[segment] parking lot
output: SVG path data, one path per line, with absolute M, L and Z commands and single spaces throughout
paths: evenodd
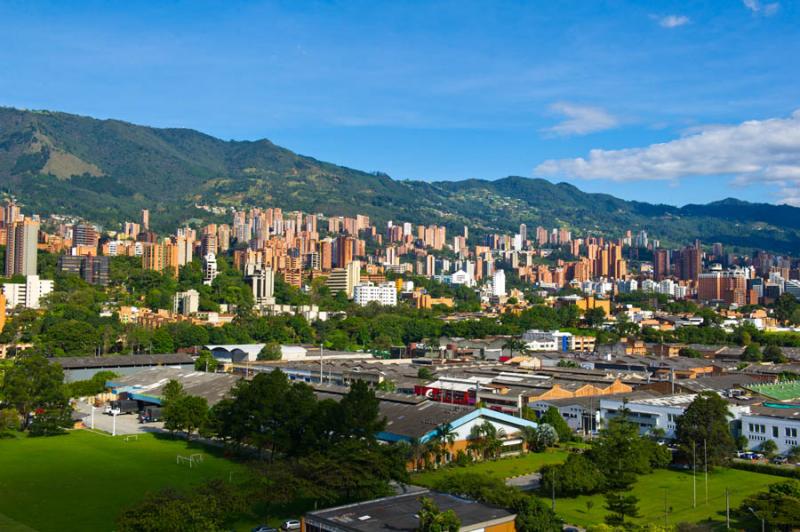
M 93 428 L 106 432 L 110 434 L 114 432 L 114 416 L 103 413 L 102 408 L 95 407 L 93 417 L 92 414 L 92 406 L 86 403 L 80 402 L 76 406 L 77 411 L 84 414 L 83 420 L 86 427 Z M 138 423 L 138 416 L 135 414 L 124 414 L 116 416 L 116 435 L 126 435 L 143 433 L 148 432 L 157 432 L 163 430 L 163 423 L 161 422 L 142 424 Z M 92 426 L 92 416 L 94 422 Z

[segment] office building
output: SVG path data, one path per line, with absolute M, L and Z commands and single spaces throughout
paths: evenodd
M 352 298 L 355 287 L 360 283 L 360 261 L 353 261 L 345 268 L 336 268 L 332 270 L 326 282 L 326 284 L 334 295 L 344 290 L 348 298 Z
M 58 269 L 63 273 L 71 273 L 79 276 L 87 283 L 99 286 L 107 286 L 109 283 L 109 274 L 110 270 L 109 257 L 103 256 L 80 256 L 60 255 L 58 263 Z

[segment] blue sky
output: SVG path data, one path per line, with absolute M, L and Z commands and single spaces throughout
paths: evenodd
M 0 2 L 0 105 L 64 111 L 157 126 L 190 127 L 227 139 L 266 138 L 301 153 L 368 171 L 379 170 L 401 179 L 442 180 L 472 178 L 494 179 L 508 175 L 539 176 L 631 199 L 678 204 L 710 201 L 732 196 L 755 201 L 800 203 L 800 112 L 800 17 L 800 4 L 792 1 L 624 2 L 565 1 L 493 2 L 233 2 Z

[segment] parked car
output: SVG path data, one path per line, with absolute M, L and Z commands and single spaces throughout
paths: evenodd
M 260 525 L 253 528 L 252 527 L 252 532 L 277 532 L 279 531 L 275 528 L 267 525 Z
M 772 463 L 775 464 L 779 465 L 786 464 L 788 461 L 787 457 L 783 456 L 777 456 L 772 459 Z
M 286 531 L 291 530 L 298 530 L 301 528 L 301 524 L 299 520 L 288 520 L 283 523 L 283 524 L 281 528 Z

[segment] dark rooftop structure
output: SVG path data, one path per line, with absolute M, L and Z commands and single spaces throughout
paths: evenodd
M 161 399 L 164 388 L 170 380 L 176 380 L 182 384 L 185 392 L 190 395 L 203 397 L 207 400 L 209 405 L 213 405 L 223 399 L 240 379 L 238 376 L 224 373 L 208 373 L 191 369 L 180 369 L 164 367 L 153 367 L 144 369 L 133 374 L 113 379 L 106 383 L 115 393 L 125 394 L 131 399 L 154 404 L 161 404 Z
M 62 357 L 50 359 L 54 363 L 60 365 L 64 370 L 66 382 L 89 379 L 95 374 L 101 371 L 109 370 L 121 375 L 131 374 L 150 367 L 163 367 L 188 368 L 193 367 L 194 360 L 191 356 L 181 353 L 173 354 L 139 355 L 126 355 L 74 357 Z
M 379 407 L 381 416 L 386 418 L 387 424 L 383 432 L 379 435 L 379 439 L 389 441 L 419 439 L 441 425 L 452 422 L 472 412 L 474 408 L 432 401 L 422 396 L 412 396 L 404 394 L 376 392 L 376 397 L 380 400 Z M 319 399 L 329 399 L 340 400 L 348 391 L 348 387 L 312 384 Z
M 403 532 L 413 532 L 419 528 L 419 513 L 421 506 L 421 498 L 426 497 L 431 499 L 441 511 L 452 510 L 457 516 L 461 524 L 460 531 L 468 531 L 489 530 L 493 527 L 500 526 L 514 521 L 516 515 L 504 509 L 472 500 L 432 491 L 422 491 L 312 512 L 306 514 L 304 519 L 306 532 L 378 532 L 382 531 Z

